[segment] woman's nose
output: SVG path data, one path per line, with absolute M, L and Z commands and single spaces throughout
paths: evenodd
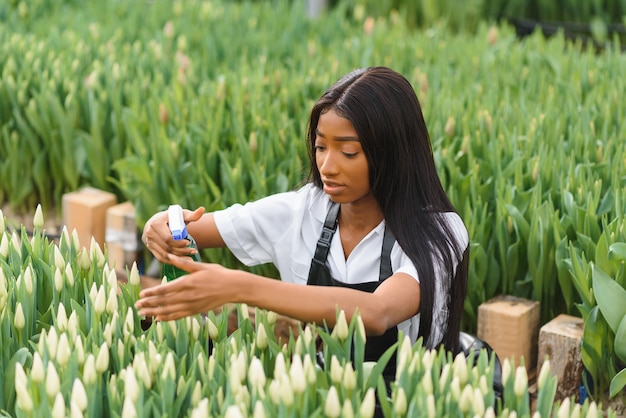
M 335 157 L 331 151 L 326 151 L 322 157 L 317 159 L 318 164 L 318 168 L 321 174 L 325 176 L 329 176 L 338 173 L 338 165 Z

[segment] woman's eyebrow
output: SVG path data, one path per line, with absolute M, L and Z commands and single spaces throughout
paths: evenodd
M 355 141 L 360 142 L 359 138 L 355 136 L 336 136 L 332 139 L 339 141 Z M 315 131 L 316 135 L 322 137 L 322 138 L 326 138 L 326 137 L 323 133 L 316 129 Z

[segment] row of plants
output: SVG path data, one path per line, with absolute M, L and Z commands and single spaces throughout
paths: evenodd
M 493 388 L 494 360 L 482 350 L 475 364 L 468 364 L 463 353 L 453 358 L 449 352 L 425 350 L 419 341 L 413 346 L 403 337 L 377 363 L 363 362 L 365 334 L 359 314 L 348 323 L 343 312 L 338 312 L 336 325 L 332 331 L 306 323 L 286 341 L 276 339 L 274 330 L 277 314 L 257 309 L 252 320 L 245 305 L 237 305 L 238 328 L 229 335 L 227 311 L 189 317 L 178 321 L 146 323 L 133 308 L 141 286 L 136 265 L 130 270 L 128 283 L 120 283 L 106 262 L 106 254 L 93 239 L 88 249 L 79 242 L 76 234 L 64 229 L 58 244 L 49 241 L 42 230 L 43 218 L 39 209 L 35 215 L 33 235 L 6 230 L 4 216 L 0 213 L 0 335 L 0 367 L 4 375 L 0 383 L 0 415 L 16 417 L 42 416 L 59 417 L 103 416 L 266 417 L 324 416 L 329 417 L 372 417 L 377 407 L 384 416 L 462 416 L 509 417 L 513 416 L 596 417 L 602 414 L 595 402 L 576 403 L 571 399 L 555 402 L 556 379 L 550 375 L 547 361 L 538 376 L 536 408 L 531 412 L 528 379 L 524 365 L 513 369 L 507 360 L 502 366 L 503 397 L 496 399 Z M 388 391 L 380 372 L 396 351 L 397 373 Z M 323 366 L 317 361 L 317 337 L 323 341 Z
M 340 5 L 318 20 L 308 19 L 301 4 L 282 2 L 177 1 L 172 3 L 86 2 L 79 8 L 72 3 L 40 1 L 17 13 L 9 11 L 0 32 L 0 106 L 0 155 L 12 157 L 0 159 L 0 199 L 26 211 L 40 201 L 47 210 L 60 210 L 60 195 L 86 184 L 116 192 L 121 199 L 134 202 L 140 227 L 151 214 L 173 203 L 212 210 L 296 187 L 305 175 L 304 131 L 309 109 L 316 98 L 341 75 L 357 66 L 388 65 L 405 74 L 417 90 L 431 134 L 436 161 L 447 191 L 469 227 L 472 248 L 464 330 L 474 332 L 478 305 L 501 292 L 540 301 L 542 324 L 560 313 L 574 313 L 596 323 L 584 333 L 585 365 L 592 375 L 588 387 L 600 395 L 615 380 L 618 388 L 624 364 L 609 341 L 621 341 L 619 324 L 607 319 L 592 290 L 594 265 L 622 288 L 626 287 L 623 258 L 626 162 L 624 110 L 620 103 L 626 87 L 620 72 L 626 61 L 618 46 L 598 55 L 558 36 L 547 40 L 538 33 L 520 43 L 510 27 L 480 25 L 474 37 L 456 35 L 443 25 L 421 32 L 410 31 L 398 15 L 375 19 L 362 8 L 349 15 Z M 222 251 L 208 251 L 204 258 L 234 266 L 237 261 Z M 264 274 L 274 274 L 272 268 L 262 267 Z

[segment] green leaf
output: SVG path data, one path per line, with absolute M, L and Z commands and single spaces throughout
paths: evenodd
M 626 368 L 625 368 L 615 375 L 611 381 L 610 388 L 610 396 L 611 398 L 615 396 L 619 393 L 623 391 L 626 386 Z
M 620 324 L 616 332 L 614 346 L 617 357 L 624 363 L 626 363 L 626 314 L 621 320 Z
M 594 265 L 593 268 L 593 291 L 597 302 L 601 312 L 612 330 L 616 333 L 621 320 L 626 314 L 626 290 L 605 273 Z
M 626 243 L 620 242 L 619 243 L 615 243 L 611 245 L 610 244 L 608 255 L 610 260 L 611 259 L 626 260 Z

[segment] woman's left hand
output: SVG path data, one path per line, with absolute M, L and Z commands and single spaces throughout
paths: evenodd
M 170 254 L 168 258 L 169 263 L 190 273 L 170 282 L 141 291 L 140 298 L 135 305 L 141 315 L 153 317 L 157 320 L 168 321 L 178 319 L 195 314 L 204 313 L 222 306 L 228 301 L 227 293 L 228 287 L 228 273 L 232 271 L 218 264 L 195 262 L 187 257 L 180 257 Z

